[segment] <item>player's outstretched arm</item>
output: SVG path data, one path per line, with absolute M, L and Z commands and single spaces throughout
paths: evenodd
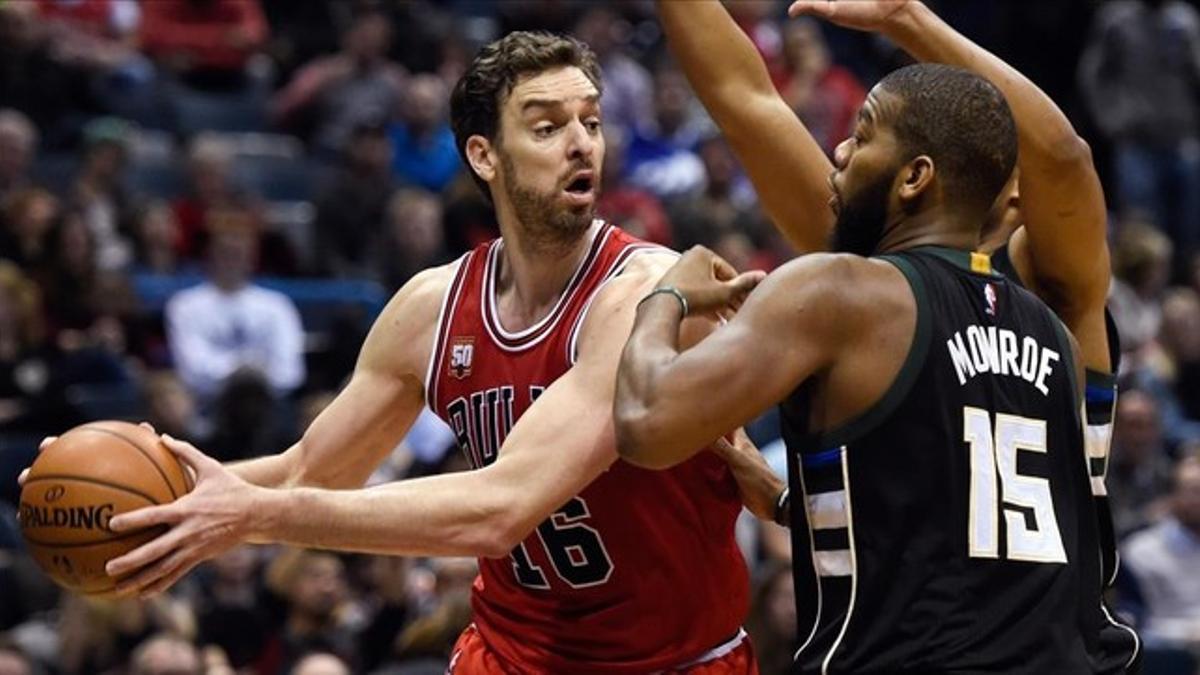
M 1024 281 L 1057 312 L 1081 341 L 1087 366 L 1108 372 L 1110 366 L 1102 312 L 1109 285 L 1109 254 L 1106 238 L 1106 210 L 1102 189 L 1092 159 L 1090 149 L 1055 103 L 1027 77 L 953 29 L 918 0 L 860 0 L 853 2 L 829 2 L 825 0 L 802 0 L 791 5 L 790 14 L 816 16 L 845 27 L 882 33 L 919 61 L 943 63 L 965 68 L 989 80 L 1004 94 L 1012 110 L 1018 128 L 1020 209 L 1025 225 L 1011 240 L 1010 255 Z
M 819 145 L 775 89 L 759 53 L 718 0 L 658 0 L 659 13 L 671 50 L 695 92 L 717 124 L 749 175 L 769 217 L 800 252 L 826 250 L 834 218 L 828 204 L 831 194 L 827 181 L 834 168 Z
M 194 491 L 174 503 L 113 518 L 109 525 L 119 531 L 165 524 L 173 526 L 167 534 L 108 564 L 109 574 L 119 576 L 149 565 L 119 586 L 120 591 L 157 592 L 170 586 L 197 563 L 243 540 L 379 554 L 500 557 L 507 554 L 537 525 L 616 460 L 611 414 L 613 384 L 620 353 L 634 318 L 630 299 L 650 285 L 655 277 L 618 277 L 596 298 L 580 336 L 578 363 L 544 392 L 512 429 L 494 463 L 480 470 L 400 482 L 358 490 L 334 490 L 304 487 L 268 489 L 250 485 L 185 443 L 168 443 L 199 475 Z
M 818 255 L 798 257 L 767 277 L 749 297 L 733 319 L 697 345 L 681 352 L 678 327 L 686 309 L 673 292 L 656 293 L 641 304 L 634 328 L 622 356 L 616 390 L 614 412 L 620 455 L 629 462 L 649 468 L 665 468 L 683 461 L 731 429 L 741 426 L 787 396 L 797 384 L 829 363 L 856 326 L 852 316 L 838 310 L 844 295 L 840 268 L 846 257 Z M 658 288 L 671 288 L 683 295 L 689 312 L 710 311 L 704 299 L 708 289 L 719 282 L 726 263 L 705 248 L 693 248 L 659 283 Z

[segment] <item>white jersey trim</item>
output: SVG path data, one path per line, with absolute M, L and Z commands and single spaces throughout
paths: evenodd
M 856 547 L 855 542 L 851 495 L 851 483 L 848 471 L 848 446 L 841 446 L 841 461 L 845 495 L 845 501 L 849 543 L 851 588 L 849 601 L 841 629 L 833 644 L 830 648 L 822 664 L 822 675 L 828 675 L 830 664 L 847 631 L 852 618 L 856 597 L 858 583 Z
M 606 285 L 620 274 L 632 259 L 641 254 L 649 253 L 669 254 L 680 258 L 680 254 L 670 249 L 656 244 L 638 243 L 632 243 L 624 248 L 614 261 L 611 268 L 605 274 L 601 282 L 595 289 L 577 318 L 571 328 L 567 342 L 567 360 L 573 366 L 577 362 L 578 354 L 578 339 L 582 327 L 595 299 Z
M 611 235 L 613 228 L 597 218 L 593 223 L 593 231 L 590 236 L 587 247 L 588 254 L 581 261 L 552 310 L 538 322 L 523 330 L 515 332 L 506 331 L 500 322 L 495 290 L 495 280 L 499 270 L 497 260 L 503 245 L 503 239 L 496 240 L 489 249 L 483 275 L 483 296 L 480 304 L 483 323 L 491 339 L 500 349 L 510 352 L 524 351 L 538 344 L 553 332 L 552 327 L 565 315 L 565 308 L 578 291 L 580 284 L 593 265 L 603 247 L 603 240 Z M 506 343 L 519 342 L 520 344 L 511 345 Z
M 735 651 L 749 636 L 744 629 L 739 627 L 738 633 L 727 641 L 708 651 L 693 660 L 675 667 L 670 670 L 672 671 L 681 670 L 717 660 Z
M 438 379 L 435 372 L 436 363 L 448 331 L 449 322 L 444 322 L 447 316 L 448 307 L 451 321 L 462 289 L 460 284 L 458 292 L 454 291 L 459 274 L 463 272 L 466 260 L 472 255 L 468 252 L 459 257 L 454 263 L 454 271 L 446 288 L 435 324 L 435 333 L 427 366 L 425 379 L 426 405 L 436 413 L 436 387 Z M 453 303 L 454 307 L 449 307 Z

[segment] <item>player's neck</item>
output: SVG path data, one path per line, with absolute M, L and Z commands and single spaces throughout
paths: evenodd
M 980 247 L 978 225 L 973 226 L 962 219 L 939 211 L 929 211 L 904 218 L 902 221 L 887 229 L 876 250 L 880 254 L 905 250 L 925 246 L 939 246 L 958 250 L 973 251 Z
M 535 324 L 551 312 L 589 250 L 597 224 L 593 224 L 578 236 L 548 248 L 545 242 L 535 242 L 502 226 L 503 244 L 498 260 L 499 268 L 496 292 L 501 323 L 506 330 L 519 331 Z

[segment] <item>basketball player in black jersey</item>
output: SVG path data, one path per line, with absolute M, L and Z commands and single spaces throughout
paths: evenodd
M 708 299 L 733 273 L 725 262 L 703 248 L 690 251 L 644 300 L 621 362 L 614 416 L 623 458 L 648 467 L 666 467 L 781 400 L 790 464 L 797 590 L 815 600 L 802 605 L 798 672 L 1096 672 L 1102 623 L 1097 521 L 1085 461 L 1080 413 L 1084 371 L 1074 340 L 1053 313 L 1027 291 L 991 270 L 988 256 L 975 253 L 981 226 L 1016 163 L 1017 135 L 1010 109 L 996 87 L 964 70 L 942 65 L 913 65 L 890 74 L 872 90 L 858 117 L 853 136 L 838 147 L 831 181 L 835 249 L 849 254 L 815 254 L 798 258 L 770 274 L 728 324 L 685 353 L 677 345 L 683 316 L 724 310 Z
M 1018 166 L 988 216 L 978 249 L 992 254 L 995 269 L 1029 288 L 1052 308 L 1078 340 L 1086 369 L 1086 450 L 1100 529 L 1105 584 L 1111 584 L 1118 568 L 1105 482 L 1116 394 L 1115 377 L 1120 352 L 1116 332 L 1104 306 L 1110 279 L 1105 202 L 1089 148 L 1054 102 L 1023 74 L 953 29 L 917 0 L 812 0 L 792 3 L 791 14 L 817 17 L 844 27 L 882 34 L 918 61 L 951 64 L 970 70 L 997 85 L 1011 106 L 1019 137 Z M 722 129 L 752 179 L 771 219 L 801 251 L 820 250 L 832 219 L 817 208 L 832 195 L 825 177 L 833 169 L 812 137 L 776 91 L 757 51 L 716 0 L 659 0 L 659 11 L 672 51 L 702 101 Z M 1105 637 L 1107 671 L 1132 666 L 1140 649 L 1134 632 L 1111 621 Z

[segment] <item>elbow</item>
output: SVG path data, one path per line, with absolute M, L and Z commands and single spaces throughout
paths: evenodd
M 644 407 L 638 406 L 619 406 L 614 412 L 614 424 L 618 455 L 626 462 L 645 469 L 659 470 L 668 468 L 676 463 L 670 460 L 663 451 L 666 447 L 657 431 L 658 426 L 651 412 Z
M 1086 167 L 1090 169 L 1093 165 L 1093 158 L 1090 145 L 1081 137 L 1071 130 L 1048 142 L 1045 148 L 1045 155 L 1056 165 L 1062 167 L 1068 166 L 1079 167 Z

